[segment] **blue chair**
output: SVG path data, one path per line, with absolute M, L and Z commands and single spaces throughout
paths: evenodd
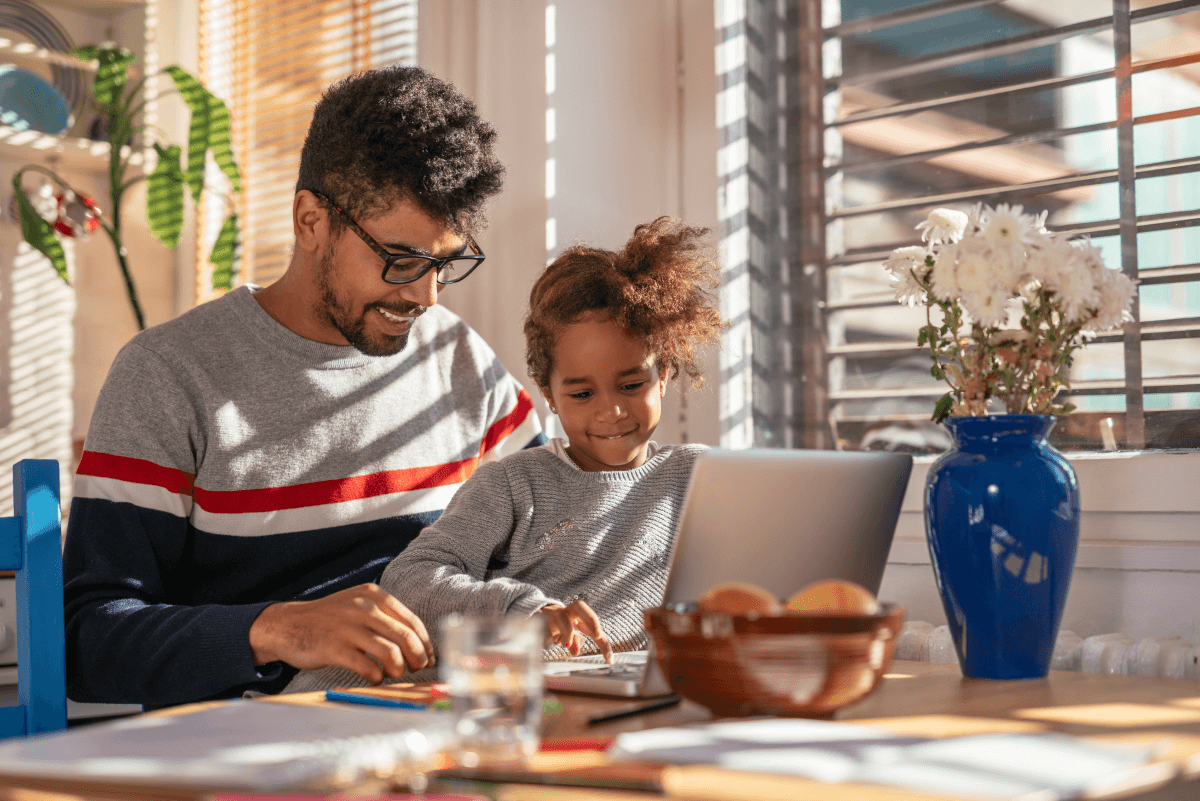
M 26 459 L 13 465 L 13 492 L 15 517 L 0 517 L 0 570 L 16 570 L 18 693 L 18 705 L 0 708 L 0 739 L 66 729 L 65 648 L 59 479 L 58 461 Z

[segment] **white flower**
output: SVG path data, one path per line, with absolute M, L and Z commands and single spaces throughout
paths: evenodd
M 1024 267 L 1027 278 L 1041 285 L 1047 285 L 1055 279 L 1064 267 L 1072 259 L 1071 246 L 1065 235 L 1051 235 L 1037 246 L 1028 249 Z
M 957 283 L 956 270 L 956 263 L 957 245 L 946 245 L 935 255 L 935 262 L 930 275 L 933 295 L 938 299 L 944 301 L 953 301 L 960 295 L 960 289 Z
M 988 243 L 998 249 L 1004 248 L 1019 251 L 1023 250 L 1026 246 L 1034 243 L 1042 225 L 1032 216 L 1023 214 L 1021 206 L 1010 206 L 1002 203 L 991 210 L 982 211 L 981 234 Z
M 911 271 L 919 265 L 924 269 L 925 258 L 930 254 L 925 248 L 917 246 L 900 247 L 893 251 L 892 256 L 883 263 L 884 268 L 898 278 Z
M 960 242 L 957 248 L 956 284 L 963 293 L 1008 293 L 1010 287 L 1005 267 L 1008 263 L 1008 259 L 999 259 L 977 240 L 971 239 Z
M 1120 271 L 1105 268 L 1098 277 L 1099 302 L 1096 317 L 1088 326 L 1089 330 L 1098 332 L 1120 327 L 1126 321 L 1131 321 L 1133 317 L 1129 310 L 1136 292 L 1136 284 Z
M 939 208 L 931 211 L 924 222 L 919 223 L 916 227 L 922 234 L 922 241 L 929 241 L 933 244 L 945 242 L 953 243 L 961 240 L 968 223 L 968 216 L 962 212 L 945 208 Z
M 1049 278 L 1045 285 L 1047 289 L 1053 292 L 1063 313 L 1067 318 L 1076 320 L 1085 318 L 1099 305 L 1100 297 L 1095 279 L 1100 277 L 1091 267 L 1089 255 L 1082 246 L 1072 246 L 1064 251 L 1064 262 L 1057 273 Z
M 885 261 L 883 266 L 891 273 L 897 301 L 908 306 L 914 306 L 925 300 L 925 289 L 921 286 L 918 277 L 922 280 L 928 275 L 930 268 L 926 264 L 926 258 L 931 254 L 922 247 L 913 246 L 899 248 L 893 251 L 892 257 Z
M 991 328 L 1004 324 L 1008 318 L 1008 297 L 1001 292 L 993 291 L 982 291 L 980 292 L 964 292 L 961 301 L 965 311 L 983 328 Z

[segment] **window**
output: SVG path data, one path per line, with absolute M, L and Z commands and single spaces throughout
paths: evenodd
M 249 0 L 200 0 L 200 75 L 212 91 L 226 100 L 231 112 L 234 147 L 242 172 L 244 190 L 237 205 L 241 228 L 240 281 L 266 285 L 286 271 L 294 241 L 290 213 L 300 153 L 315 103 L 327 85 L 353 72 L 395 63 L 416 63 L 416 0 L 310 0 L 284 3 Z M 200 271 L 197 277 L 196 296 L 198 303 L 211 297 L 209 276 Z M 197 229 L 221 225 L 222 214 L 201 209 Z M 206 231 L 210 241 L 216 230 Z
M 1104 251 L 1107 265 L 1140 279 L 1135 321 L 1120 332 L 1098 337 L 1080 352 L 1071 372 L 1073 414 L 1060 420 L 1050 439 L 1062 450 L 1200 447 L 1200 186 L 1193 173 L 1200 168 L 1200 2 L 1112 1 L 1046 3 L 1033 0 L 749 0 L 718 5 L 719 39 L 746 58 L 718 60 L 718 72 L 745 102 L 733 112 L 725 101 L 721 215 L 728 309 L 738 309 L 725 371 L 736 379 L 726 409 L 726 429 L 759 446 L 942 450 L 950 440 L 928 417 L 943 390 L 929 374 L 929 354 L 915 345 L 924 310 L 897 305 L 880 263 L 897 246 L 917 244 L 915 225 L 931 208 L 1006 203 L 1049 213 L 1048 228 L 1088 236 Z

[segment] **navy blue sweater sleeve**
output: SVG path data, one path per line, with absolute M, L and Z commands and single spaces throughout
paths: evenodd
M 161 706 L 209 698 L 236 697 L 249 688 L 276 693 L 295 672 L 277 662 L 255 669 L 249 642 L 249 627 L 270 601 L 241 604 L 180 604 L 194 590 L 186 561 L 190 537 L 186 520 L 167 513 L 104 499 L 78 498 L 72 503 L 64 551 L 64 585 L 68 694 L 73 700 Z

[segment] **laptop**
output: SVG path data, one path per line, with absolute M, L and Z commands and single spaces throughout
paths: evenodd
M 898 453 L 768 449 L 732 450 L 715 449 L 704 452 L 695 463 L 674 541 L 664 604 L 693 603 L 712 585 L 733 580 L 754 583 L 784 600 L 813 581 L 835 577 L 856 582 L 877 595 L 912 467 L 912 456 Z M 610 666 L 597 654 L 544 664 L 547 689 L 610 696 L 649 697 L 671 692 L 650 650 L 618 653 Z

